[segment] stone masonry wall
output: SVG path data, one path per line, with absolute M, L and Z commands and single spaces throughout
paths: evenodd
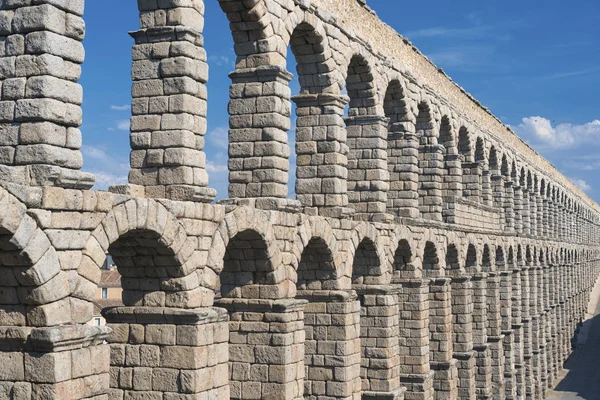
M 83 58 L 84 0 L 0 0 L 0 400 L 161 400 L 212 399 L 323 400 L 544 399 L 571 351 L 571 341 L 590 301 L 591 290 L 600 273 L 600 208 L 389 27 L 361 0 L 218 0 L 230 23 L 237 59 L 230 89 L 229 198 L 214 203 L 203 152 L 207 103 L 203 0 L 138 0 L 140 28 L 133 33 L 131 167 L 128 184 L 101 191 L 90 190 L 94 177 L 81 171 L 81 88 L 77 83 Z M 124 306 L 103 310 L 109 327 L 88 327 L 103 263 L 110 253 L 122 278 Z M 287 142 L 292 100 L 297 104 L 297 199 L 287 198 L 292 146 Z M 292 97 L 286 63 L 290 50 L 296 57 L 301 92 Z

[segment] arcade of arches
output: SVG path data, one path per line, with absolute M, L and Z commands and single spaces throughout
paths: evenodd
M 322 400 L 543 399 L 562 369 L 600 270 L 600 207 L 376 16 L 363 0 L 218 0 L 229 21 L 237 55 L 236 70 L 230 74 L 229 198 L 216 202 L 205 165 L 207 55 L 203 47 L 204 0 L 139 0 L 140 26 L 133 36 L 131 151 L 130 184 L 113 186 L 108 192 L 91 190 L 95 177 L 81 170 L 81 87 L 78 83 L 84 56 L 84 0 L 3 0 L 0 17 L 0 399 L 155 400 L 227 399 Z M 124 306 L 104 310 L 107 327 L 87 326 L 105 254 L 110 253 L 122 277 Z M 288 181 L 292 100 L 296 106 L 296 198 L 288 199 Z M 288 46 L 295 56 L 301 92 L 292 97 L 286 63 Z

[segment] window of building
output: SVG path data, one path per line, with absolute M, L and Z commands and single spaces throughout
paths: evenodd
M 108 299 L 108 289 L 106 288 L 102 288 L 102 299 Z
M 100 322 L 101 322 L 100 318 L 94 318 L 94 326 L 100 326 Z

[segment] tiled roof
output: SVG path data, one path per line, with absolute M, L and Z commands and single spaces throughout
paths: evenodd
M 99 286 L 102 287 L 121 287 L 121 276 L 117 270 L 102 270 L 101 276 L 101 280 Z

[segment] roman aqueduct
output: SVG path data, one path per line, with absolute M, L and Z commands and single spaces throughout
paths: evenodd
M 204 0 L 138 0 L 141 28 L 133 33 L 131 160 L 129 184 L 93 192 L 94 176 L 81 171 L 82 89 L 78 82 L 84 57 L 84 0 L 1 0 L 0 21 L 0 399 L 184 400 L 193 399 L 543 399 L 571 351 L 571 340 L 584 314 L 599 271 L 599 206 L 375 15 L 362 0 L 218 0 L 230 23 L 237 59 L 230 89 L 229 198 L 215 203 L 205 164 L 207 55 L 203 48 Z M 105 254 L 112 254 L 122 278 L 124 307 L 105 310 L 108 327 L 87 326 Z M 292 101 L 296 106 L 296 199 L 287 198 Z M 288 46 L 295 56 L 301 93 L 291 97 Z

